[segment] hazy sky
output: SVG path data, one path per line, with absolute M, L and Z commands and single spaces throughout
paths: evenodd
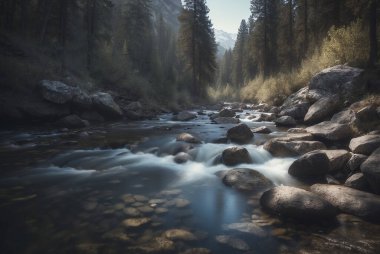
M 240 23 L 242 19 L 248 19 L 250 12 L 250 0 L 207 0 L 207 3 L 210 10 L 210 17 L 214 26 L 214 28 L 223 30 L 227 32 L 233 33 L 237 33 Z

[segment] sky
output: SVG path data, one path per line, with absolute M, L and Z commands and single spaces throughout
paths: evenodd
M 223 30 L 230 33 L 237 33 L 239 27 L 242 19 L 247 19 L 250 15 L 250 0 L 207 0 L 207 4 L 210 10 L 209 14 L 215 29 Z

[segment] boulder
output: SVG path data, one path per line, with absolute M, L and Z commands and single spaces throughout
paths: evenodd
M 98 113 L 102 115 L 104 118 L 109 119 L 118 119 L 122 117 L 122 111 L 119 106 L 120 105 L 116 104 L 111 95 L 107 93 L 101 92 L 99 92 L 92 95 L 92 101 L 94 106 Z
M 267 178 L 263 175 L 255 170 L 243 168 L 236 168 L 238 169 L 233 169 L 226 171 L 223 175 L 222 180 L 225 185 L 235 188 L 242 191 L 258 191 L 268 189 L 273 187 L 273 183 Z
M 174 158 L 174 161 L 179 164 L 182 164 L 187 162 L 193 159 L 192 156 L 187 153 L 183 152 L 179 152 L 181 153 L 176 154 Z
M 313 222 L 319 220 L 331 219 L 335 217 L 337 213 L 337 209 L 333 207 L 330 203 L 321 198 L 315 194 L 305 190 L 293 187 L 283 186 L 278 186 L 264 193 L 260 199 L 261 206 L 267 211 L 272 214 Z
M 88 121 L 92 123 L 100 123 L 105 121 L 104 117 L 100 115 L 100 114 L 95 111 L 85 111 L 80 114 L 80 116 L 81 118 Z
M 46 100 L 53 103 L 60 104 L 64 104 L 70 102 L 74 96 L 76 90 L 79 90 L 79 88 L 75 88 L 67 85 L 61 82 L 57 81 L 42 80 L 40 83 L 39 87 L 42 97 Z
M 73 129 L 78 128 L 82 128 L 88 126 L 89 126 L 89 122 L 85 120 L 82 119 L 76 115 L 69 115 L 59 120 L 56 124 L 61 127 L 66 128 Z
M 366 82 L 363 81 L 363 76 L 364 70 L 343 65 L 338 65 L 333 67 L 325 69 L 320 72 L 313 77 L 310 82 L 308 86 L 309 90 L 309 94 L 315 90 L 315 94 L 328 95 L 338 95 L 345 99 L 349 99 L 363 93 L 366 88 Z
M 183 133 L 179 134 L 176 138 L 177 141 L 181 141 L 193 144 L 199 144 L 202 142 L 197 138 L 192 135 L 193 134 L 186 133 Z
M 278 118 L 275 120 L 275 124 L 278 126 L 287 127 L 292 127 L 296 126 L 296 122 L 294 118 L 290 116 L 281 116 L 283 117 Z
M 196 114 L 186 111 L 181 111 L 183 112 L 179 112 L 175 117 L 174 115 L 173 120 L 180 121 L 189 121 L 196 118 L 197 117 Z
M 87 93 L 79 89 L 75 90 L 71 101 L 73 107 L 75 111 L 82 111 L 91 110 L 93 106 L 92 99 Z
M 316 125 L 306 128 L 307 132 L 311 133 L 314 136 L 321 139 L 325 140 L 334 141 L 347 140 L 351 138 L 354 134 L 354 132 L 350 126 L 346 124 L 341 124 L 330 121 L 326 121 Z
M 346 168 L 347 163 L 351 157 L 352 155 L 351 153 L 345 150 L 320 150 L 320 151 L 325 153 L 327 156 L 329 160 L 330 168 L 330 172 L 335 172 L 343 170 Z
M 239 124 L 239 125 L 229 129 L 227 132 L 227 138 L 231 140 L 232 142 L 241 143 L 247 143 L 251 141 L 254 135 L 250 129 L 246 124 Z
M 230 117 L 218 117 L 212 120 L 214 121 L 214 122 L 218 124 L 236 124 L 240 123 L 240 120 L 236 118 Z
M 258 119 L 256 120 L 259 122 L 270 122 L 276 119 L 276 115 L 272 113 L 263 113 L 261 114 L 260 114 Z
M 264 149 L 271 153 L 273 156 L 280 157 L 286 157 L 299 156 L 306 153 L 316 150 L 321 149 L 326 149 L 326 146 L 322 143 L 318 141 L 283 141 L 280 139 L 274 139 L 270 140 L 264 144 Z
M 219 112 L 219 117 L 235 117 L 236 113 L 232 110 L 228 109 L 224 109 Z
M 269 128 L 265 126 L 261 126 L 261 127 L 256 128 L 252 130 L 253 133 L 266 134 L 270 134 L 272 132 Z
M 359 154 L 352 154 L 352 155 L 348 162 L 347 163 L 347 167 L 350 172 L 353 173 L 360 171 L 360 167 L 363 162 L 368 158 L 368 156 Z
M 349 145 L 350 150 L 354 153 L 360 154 L 369 155 L 380 146 L 380 135 L 366 135 L 352 139 Z
M 311 191 L 326 200 L 341 211 L 345 213 L 351 214 L 368 220 L 379 221 L 380 219 L 379 215 L 380 213 L 380 197 L 376 195 L 369 193 L 353 189 L 348 187 L 335 185 L 316 184 L 311 187 Z
M 377 113 L 377 109 L 375 105 L 369 105 L 359 110 L 356 114 L 358 119 L 363 122 L 367 122 L 378 121 L 379 119 L 379 117 Z
M 309 179 L 315 177 L 322 177 L 326 175 L 330 171 L 330 167 L 329 160 L 327 156 L 324 152 L 318 151 L 314 151 L 307 153 L 302 156 L 298 159 L 292 163 L 288 171 L 289 174 L 296 177 Z
M 222 163 L 228 166 L 234 166 L 240 164 L 247 164 L 252 163 L 252 160 L 249 153 L 247 149 L 239 147 L 232 147 L 223 151 L 221 159 Z
M 379 168 L 380 162 L 380 148 L 379 148 L 375 150 L 361 166 L 361 170 L 369 183 L 371 187 L 371 188 L 375 193 L 380 194 L 380 166 Z
M 306 99 L 309 90 L 308 87 L 303 87 L 305 88 L 301 88 L 300 90 L 293 94 L 288 97 L 284 102 L 282 106 L 283 109 L 289 108 L 296 105 L 304 103 L 308 103 L 307 98 Z M 305 113 L 306 115 L 306 112 Z
M 339 107 L 339 98 L 336 96 L 329 96 L 320 99 L 310 107 L 307 113 L 304 118 L 304 121 L 308 123 L 316 123 L 322 121 L 327 118 L 332 116 L 337 110 Z
M 351 176 L 345 181 L 344 185 L 351 188 L 363 191 L 369 191 L 370 189 L 369 183 L 368 182 L 363 173 L 356 173 Z
M 353 110 L 349 109 L 347 109 L 345 110 L 335 114 L 331 119 L 331 122 L 342 124 L 348 124 L 353 125 L 357 124 L 358 118 L 357 120 L 356 114 Z
M 281 116 L 290 116 L 298 120 L 304 119 L 305 116 L 309 109 L 310 105 L 308 102 L 304 102 L 299 104 L 293 105 L 282 110 L 279 114 Z
M 289 128 L 287 132 L 289 133 L 296 134 L 303 133 L 307 133 L 307 131 L 303 128 L 291 128 L 290 130 Z

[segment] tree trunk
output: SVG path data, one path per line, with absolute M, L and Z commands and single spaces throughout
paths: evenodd
M 369 10 L 369 15 L 370 33 L 369 35 L 370 45 L 369 66 L 373 68 L 376 64 L 377 60 L 378 49 L 377 34 L 377 0 L 371 0 Z

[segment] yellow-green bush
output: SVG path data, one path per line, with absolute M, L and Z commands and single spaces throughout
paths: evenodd
M 211 86 L 207 88 L 207 94 L 209 99 L 213 101 L 224 101 L 222 100 L 229 101 L 233 101 L 239 98 L 239 94 L 238 91 L 228 84 L 225 86 L 211 87 Z

